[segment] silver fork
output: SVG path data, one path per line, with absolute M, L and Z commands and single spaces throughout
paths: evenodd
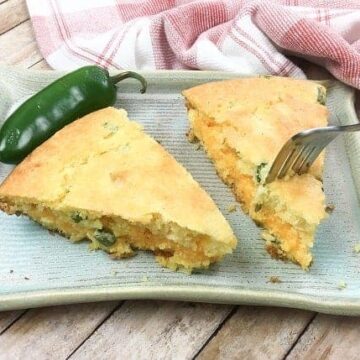
M 293 172 L 297 174 L 302 174 L 307 172 L 310 167 L 326 146 L 340 134 L 344 132 L 352 132 L 360 130 L 360 124 L 352 124 L 354 125 L 340 126 L 331 126 L 306 130 L 298 133 L 288 140 L 282 148 L 275 159 L 265 181 L 266 184 L 271 182 L 278 178 L 282 178 L 287 174 Z

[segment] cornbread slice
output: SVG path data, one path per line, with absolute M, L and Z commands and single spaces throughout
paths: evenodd
M 19 164 L 0 187 L 0 208 L 8 214 L 25 214 L 48 229 L 58 231 L 74 241 L 89 239 L 93 249 L 101 249 L 119 258 L 133 255 L 134 249 L 152 250 L 161 264 L 173 269 L 182 268 L 190 271 L 195 268 L 206 267 L 232 251 L 236 245 L 236 240 L 229 225 L 210 197 L 181 165 L 156 141 L 144 133 L 140 125 L 127 119 L 127 113 L 123 110 L 107 108 L 88 115 L 62 129 Z
M 282 146 L 289 138 L 301 130 L 327 125 L 327 110 L 325 104 L 326 89 L 316 82 L 277 77 L 261 77 L 259 78 L 237 79 L 204 84 L 184 91 L 191 128 L 188 136 L 200 140 L 208 155 L 213 161 L 219 175 L 232 189 L 243 208 L 255 221 L 265 229 L 263 233 L 268 252 L 275 257 L 292 260 L 306 270 L 312 262 L 311 248 L 313 244 L 316 227 L 326 215 L 322 185 L 323 155 L 314 163 L 308 174 L 300 176 L 296 175 L 282 180 L 278 180 L 268 185 L 263 184 L 271 165 Z

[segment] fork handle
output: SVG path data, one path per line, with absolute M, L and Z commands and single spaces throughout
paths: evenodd
M 350 132 L 359 131 L 360 129 L 360 122 L 359 124 L 355 124 L 344 126 L 339 126 L 339 130 L 346 131 L 346 132 Z

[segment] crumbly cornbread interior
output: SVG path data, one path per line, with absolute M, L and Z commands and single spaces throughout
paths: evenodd
M 128 120 L 126 111 L 108 108 L 88 115 L 67 126 L 38 148 L 13 171 L 0 187 L 0 208 L 8 214 L 25 214 L 48 229 L 60 232 L 73 241 L 90 240 L 92 249 L 102 249 L 116 258 L 132 256 L 135 249 L 151 250 L 162 265 L 170 268 L 191 271 L 195 268 L 203 268 L 232 252 L 236 245 L 236 239 L 230 227 L 210 197 L 181 165 L 159 144 L 144 132 L 138 124 Z
M 241 203 L 244 211 L 250 215 L 256 223 L 263 227 L 262 236 L 266 242 L 267 251 L 274 257 L 293 261 L 306 270 L 312 262 L 311 248 L 313 245 L 315 231 L 321 220 L 326 217 L 325 200 L 322 183 L 323 155 L 314 163 L 307 174 L 290 176 L 265 185 L 264 181 L 273 161 L 284 143 L 292 136 L 301 130 L 327 125 L 327 110 L 325 106 L 326 89 L 315 82 L 276 77 L 256 78 L 229 80 L 204 84 L 184 91 L 190 124 L 189 140 L 199 140 L 214 163 L 217 171 L 222 180 L 231 187 L 236 197 Z

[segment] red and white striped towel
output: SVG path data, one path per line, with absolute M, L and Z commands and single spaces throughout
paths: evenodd
M 304 77 L 302 71 L 289 60 L 286 55 L 298 55 L 325 67 L 337 78 L 360 89 L 360 0 L 272 0 L 210 0 L 204 1 L 176 0 L 26 0 L 38 43 L 42 53 L 51 67 L 58 69 L 70 69 L 94 62 L 107 68 L 126 69 L 190 69 L 235 71 L 245 74 L 273 74 L 285 76 Z

